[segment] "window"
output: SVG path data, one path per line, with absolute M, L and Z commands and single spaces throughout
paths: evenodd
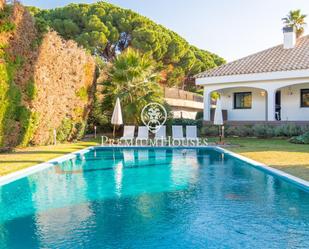
M 309 89 L 301 89 L 301 107 L 309 107 Z
M 250 92 L 241 92 L 239 93 L 234 93 L 234 109 L 251 109 L 252 105 L 252 93 Z

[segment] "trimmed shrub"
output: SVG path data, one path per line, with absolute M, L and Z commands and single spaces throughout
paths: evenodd
M 244 126 L 226 126 L 225 131 L 225 135 L 228 136 L 238 136 L 240 137 L 253 136 L 253 130 L 251 125 L 248 125 Z
M 292 143 L 299 144 L 309 144 L 309 131 L 308 131 L 302 135 L 292 137 L 289 141 Z
M 267 124 L 258 124 L 254 125 L 247 125 L 235 126 L 225 125 L 225 136 L 249 137 L 251 136 L 260 138 L 281 137 L 290 137 L 299 135 L 309 131 L 309 127 L 307 126 L 304 127 L 293 124 L 286 124 L 279 126 L 275 126 Z M 201 128 L 201 135 L 210 136 L 218 136 L 218 127 L 214 125 L 203 125 Z
M 201 128 L 203 124 L 203 120 L 201 119 L 196 120 L 190 119 L 183 119 L 179 118 L 181 119 L 173 119 L 168 121 L 167 123 L 171 124 L 172 125 L 181 125 L 185 126 L 190 125 L 195 125 L 199 128 Z
M 275 136 L 284 136 L 289 137 L 296 136 L 302 134 L 302 129 L 301 127 L 294 124 L 287 124 L 283 125 L 280 126 L 276 127 L 275 128 Z
M 253 126 L 253 135 L 257 137 L 262 138 L 274 137 L 275 133 L 275 128 L 274 126 L 259 124 Z
M 218 126 L 212 125 L 206 125 L 208 126 L 203 126 L 201 129 L 201 130 L 200 134 L 204 136 L 218 136 L 219 133 Z

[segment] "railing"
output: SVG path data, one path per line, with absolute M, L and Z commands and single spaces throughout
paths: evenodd
M 175 88 L 170 88 L 164 87 L 164 97 L 166 98 L 177 99 L 188 100 L 198 102 L 203 102 L 203 97 L 197 94 L 190 92 L 182 90 Z

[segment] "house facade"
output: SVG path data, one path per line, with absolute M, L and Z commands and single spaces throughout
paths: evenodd
M 254 54 L 221 66 L 212 70 L 201 73 L 196 76 L 196 84 L 204 87 L 204 121 L 211 121 L 210 111 L 211 107 L 211 95 L 214 91 L 219 93 L 222 101 L 222 109 L 227 111 L 227 122 L 275 122 L 277 123 L 290 121 L 304 123 L 309 123 L 309 35 L 296 39 L 295 32 L 290 28 L 283 28 L 283 34 L 284 40 L 283 44 Z

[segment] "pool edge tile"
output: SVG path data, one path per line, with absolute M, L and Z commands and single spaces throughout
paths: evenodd
M 84 154 L 87 152 L 91 151 L 96 146 L 92 146 L 76 151 L 72 152 L 62 156 L 55 158 L 52 159 L 45 162 L 28 167 L 24 169 L 19 170 L 0 177 L 0 187 L 20 179 L 24 177 L 28 176 L 53 166 L 57 163 L 70 159 L 77 157 L 79 155 Z
M 57 163 L 59 163 L 69 159 L 71 159 L 97 148 L 119 148 L 117 149 L 126 148 L 124 149 L 132 148 L 136 149 L 141 148 L 160 148 L 164 149 L 168 148 L 173 149 L 212 149 L 232 156 L 251 165 L 251 166 L 263 171 L 271 175 L 279 177 L 279 178 L 297 186 L 307 192 L 309 192 L 309 182 L 300 178 L 294 176 L 278 169 L 273 168 L 267 165 L 241 155 L 219 146 L 210 145 L 200 146 L 160 146 L 156 147 L 150 146 L 106 146 L 99 145 L 95 146 L 91 146 L 78 151 L 72 152 L 60 157 L 55 158 L 40 164 L 34 165 L 24 169 L 5 175 L 0 177 L 0 187 L 7 184 L 45 169 L 53 166 Z
M 215 149 L 224 153 L 232 156 L 248 163 L 254 167 L 274 176 L 276 176 L 288 182 L 293 184 L 302 189 L 308 192 L 309 192 L 309 182 L 305 180 L 287 173 L 283 171 L 269 166 L 265 164 L 261 163 L 249 158 L 239 154 L 231 151 L 225 148 L 220 147 L 216 147 Z

